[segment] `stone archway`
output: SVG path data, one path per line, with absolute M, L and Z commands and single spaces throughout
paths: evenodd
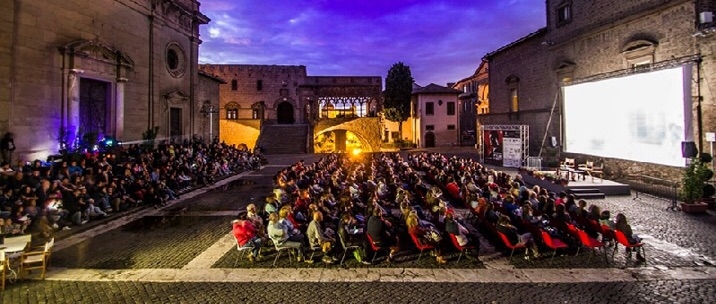
M 289 102 L 288 101 L 284 101 L 284 102 L 279 103 L 277 107 L 277 123 L 280 124 L 292 124 L 295 122 L 294 115 L 294 109 L 293 105 Z
M 434 133 L 432 132 L 426 132 L 425 135 L 425 141 L 424 139 L 425 148 L 429 148 L 437 146 L 436 145 L 436 137 Z

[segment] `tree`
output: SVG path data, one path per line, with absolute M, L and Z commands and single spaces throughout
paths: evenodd
M 391 67 L 386 78 L 386 87 L 384 95 L 384 114 L 386 119 L 393 122 L 398 122 L 400 138 L 402 139 L 402 123 L 407 120 L 410 114 L 410 102 L 413 84 L 413 80 L 409 66 L 405 65 L 400 61 Z

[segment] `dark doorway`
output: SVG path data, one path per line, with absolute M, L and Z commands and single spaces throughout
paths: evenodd
M 94 133 L 99 140 L 106 134 L 108 120 L 107 115 L 108 99 L 109 83 L 92 79 L 84 78 L 80 78 L 80 92 L 79 135 L 82 136 L 89 133 Z
M 426 148 L 435 147 L 436 143 L 435 144 L 436 139 L 435 134 L 432 132 L 427 132 L 425 135 L 425 146 Z
M 282 124 L 293 124 L 294 122 L 294 109 L 292 104 L 288 102 L 284 101 L 279 104 L 277 108 L 277 123 Z
M 182 109 L 180 108 L 172 107 L 170 110 L 170 138 L 173 140 L 177 140 L 181 141 L 183 135 L 182 124 Z

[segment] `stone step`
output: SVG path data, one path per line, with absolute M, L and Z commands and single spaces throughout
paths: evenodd
M 306 153 L 306 147 L 305 149 L 308 133 L 308 125 L 302 125 L 266 125 L 262 128 L 260 138 L 259 136 L 258 145 L 264 147 L 266 154 L 291 154 Z

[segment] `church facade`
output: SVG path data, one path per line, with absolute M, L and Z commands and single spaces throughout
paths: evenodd
M 199 2 L 195 0 L 97 0 L 90 3 L 79 0 L 56 1 L 28 0 L 24 1 L 3 1 L 11 5 L 0 12 L 3 37 L 0 44 L 0 133 L 12 132 L 17 146 L 16 157 L 23 160 L 40 159 L 91 138 L 113 137 L 126 143 L 141 141 L 143 132 L 158 126 L 158 139 L 182 139 L 206 133 L 207 109 L 218 108 L 218 100 L 212 100 L 211 93 L 199 94 L 198 90 L 217 90 L 221 80 L 211 75 L 200 75 L 197 69 L 200 26 L 209 22 L 209 18 L 200 12 Z

